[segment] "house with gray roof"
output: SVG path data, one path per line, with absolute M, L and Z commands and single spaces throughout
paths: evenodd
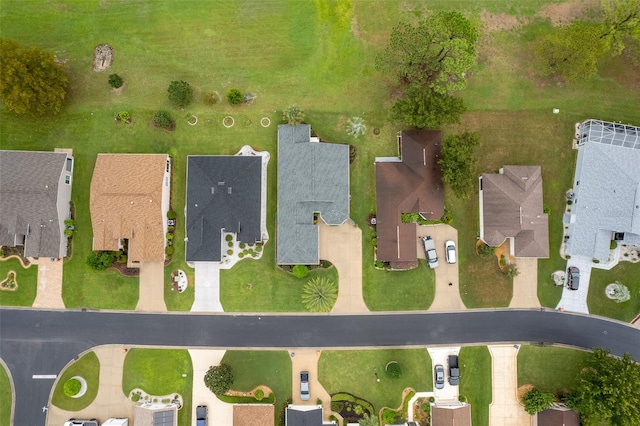
M 311 129 L 309 125 L 278 125 L 278 175 L 277 208 L 277 263 L 282 265 L 319 264 L 319 230 L 315 220 L 321 220 L 330 225 L 340 225 L 349 218 L 349 145 L 320 142 L 318 138 L 311 138 Z
M 187 156 L 187 195 L 185 212 L 186 220 L 186 262 L 221 262 L 226 252 L 226 243 L 223 238 L 223 234 L 235 234 L 235 239 L 241 243 L 251 244 L 264 241 L 267 237 L 266 228 L 266 160 L 248 147 L 244 147 L 237 155 L 201 156 Z
M 588 119 L 577 127 L 578 151 L 574 181 L 571 210 L 564 218 L 567 229 L 566 253 L 573 256 L 584 256 L 601 261 L 607 261 L 612 240 L 627 244 L 640 246 L 640 127 Z
M 54 152 L 22 151 L 0 151 L 0 245 L 12 247 L 23 246 L 25 257 L 37 258 L 41 257 L 62 258 L 67 254 L 67 238 L 64 233 L 66 227 L 64 221 L 70 218 L 70 205 L 74 160 L 70 150 L 59 149 Z
M 540 166 L 518 166 L 508 165 L 500 169 L 499 173 L 484 173 L 479 180 L 480 239 L 488 245 L 495 247 L 500 246 L 506 239 L 510 239 L 510 255 L 519 258 L 549 258 L 548 216 L 543 210 L 543 184 Z
M 323 422 L 323 410 L 322 405 L 295 405 L 289 404 L 286 410 L 285 421 L 285 426 L 324 426 L 335 425 L 335 422 Z

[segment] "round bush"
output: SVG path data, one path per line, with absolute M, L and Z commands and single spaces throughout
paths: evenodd
M 294 276 L 300 279 L 304 278 L 309 274 L 309 270 L 307 266 L 303 265 L 296 265 L 292 268 L 292 272 Z
M 264 391 L 260 389 L 259 389 L 255 391 L 254 394 L 255 399 L 259 401 L 263 399 L 264 397 Z
M 234 89 L 230 89 L 227 93 L 227 99 L 230 105 L 237 105 L 243 102 L 243 96 L 239 89 L 232 88 Z
M 169 246 L 165 248 L 165 254 L 169 256 L 172 256 L 174 253 L 174 248 L 173 246 Z
M 233 238 L 232 235 L 228 234 L 229 235 L 226 235 L 225 239 L 227 242 L 231 242 Z
M 111 74 L 108 79 L 109 85 L 114 88 L 119 88 L 123 85 L 123 81 L 122 77 L 117 74 Z
M 177 216 L 176 212 L 172 210 L 169 210 L 167 213 L 167 218 L 170 219 L 175 219 Z
M 131 401 L 136 402 L 138 402 L 140 399 L 140 394 L 138 393 L 134 393 L 131 397 Z
M 170 115 L 165 111 L 159 111 L 154 115 L 153 120 L 155 126 L 163 128 L 170 130 L 173 130 L 175 126 L 174 122 Z
M 395 361 L 391 361 L 386 365 L 385 370 L 389 376 L 389 377 L 394 378 L 400 378 L 402 374 L 402 370 L 399 364 Z
M 63 389 L 64 394 L 69 397 L 72 397 L 76 395 L 80 392 L 81 388 L 81 384 L 79 380 L 72 378 L 65 382 Z

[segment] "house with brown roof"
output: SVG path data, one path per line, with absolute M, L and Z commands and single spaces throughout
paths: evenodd
M 417 266 L 416 223 L 402 223 L 402 213 L 418 213 L 426 220 L 439 220 L 444 213 L 444 195 L 441 169 L 438 162 L 441 155 L 442 136 L 440 131 L 424 130 L 402 131 L 398 138 L 400 157 L 376 157 L 375 167 L 376 179 L 376 217 L 377 239 L 377 260 L 390 263 L 391 269 L 408 269 Z
M 164 154 L 98 154 L 91 183 L 90 200 L 90 208 L 93 232 L 93 250 L 117 251 L 127 244 L 128 262 L 129 267 L 138 267 L 141 262 L 160 262 L 165 260 L 165 237 L 167 230 L 167 213 L 169 209 L 171 160 L 169 156 Z
M 508 165 L 500 169 L 499 173 L 484 173 L 479 179 L 480 239 L 488 245 L 494 247 L 499 246 L 509 239 L 510 255 L 514 257 L 543 258 L 549 257 L 548 215 L 543 211 L 543 184 L 540 166 L 518 166 Z
M 554 406 L 548 409 L 541 411 L 536 414 L 538 426 L 580 426 L 580 417 L 578 413 L 562 405 L 554 404 Z
M 70 218 L 70 206 L 74 160 L 71 150 L 57 149 L 53 152 L 23 151 L 0 150 L 0 246 L 23 247 L 25 257 L 40 258 L 62 258 L 66 256 L 68 239 L 64 234 L 66 226 L 64 222 Z
M 465 404 L 458 406 L 442 406 L 432 405 L 431 412 L 431 426 L 471 426 L 471 413 L 469 404 Z

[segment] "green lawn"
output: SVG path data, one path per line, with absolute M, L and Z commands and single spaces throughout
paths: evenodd
M 16 279 L 18 287 L 15 291 L 4 290 L 0 290 L 0 305 L 7 306 L 31 306 L 35 299 L 37 291 L 37 265 L 31 264 L 28 268 L 24 269 L 18 259 L 13 258 L 4 261 L 0 261 L 0 282 L 8 277 L 8 273 L 12 270 L 16 272 Z
M 386 45 L 391 28 L 401 20 L 414 20 L 431 9 L 451 8 L 451 2 L 440 0 L 425 5 L 395 0 L 380 2 L 353 0 L 302 2 L 291 0 L 220 2 L 215 4 L 162 2 L 110 3 L 94 0 L 75 2 L 41 1 L 36 9 L 27 2 L 6 0 L 0 4 L 1 36 L 50 49 L 67 62 L 71 83 L 65 110 L 55 118 L 27 118 L 0 111 L 0 143 L 4 149 L 52 149 L 59 146 L 73 147 L 76 163 L 72 196 L 77 214 L 73 257 L 65 262 L 63 296 L 67 307 L 134 309 L 137 301 L 138 281 L 110 271 L 97 273 L 84 264 L 92 242 L 89 212 L 89 185 L 97 152 L 171 153 L 174 160 L 172 207 L 178 214 L 174 261 L 166 269 L 184 269 L 192 280 L 193 272 L 184 264 L 184 214 L 187 154 L 235 154 L 244 143 L 272 153 L 268 171 L 267 227 L 271 237 L 262 260 L 242 262 L 221 277 L 225 310 L 299 310 L 296 298 L 286 286 L 288 275 L 275 268 L 276 128 L 283 107 L 296 102 L 306 111 L 306 120 L 323 139 L 357 146 L 357 158 L 351 166 L 351 216 L 363 231 L 363 272 L 365 301 L 372 310 L 426 309 L 432 301 L 433 277 L 421 267 L 412 272 L 388 273 L 374 270 L 370 228 L 366 224 L 367 216 L 375 211 L 374 157 L 397 155 L 396 134 L 401 126 L 388 120 L 391 91 L 387 77 L 375 71 L 374 56 Z M 549 31 L 549 22 L 532 18 L 548 1 L 496 2 L 492 0 L 458 0 L 455 7 L 479 22 L 482 11 L 530 18 L 532 22 L 510 30 L 484 33 L 479 40 L 477 65 L 468 72 L 469 87 L 460 93 L 469 109 L 460 126 L 449 126 L 443 131 L 476 130 L 482 136 L 478 172 L 493 171 L 505 164 L 541 164 L 543 169 L 545 203 L 550 206 L 550 259 L 539 261 L 539 295 L 542 305 L 554 307 L 561 294 L 549 285 L 550 272 L 565 267 L 558 255 L 564 192 L 571 184 L 576 152 L 570 149 L 574 123 L 592 117 L 633 123 L 640 115 L 640 77 L 632 65 L 619 58 L 603 62 L 600 75 L 584 82 L 560 85 L 541 82 L 534 78 L 531 58 L 536 38 Z M 512 295 L 511 283 L 492 262 L 481 261 L 473 250 L 478 231 L 477 195 L 461 201 L 446 190 L 446 204 L 459 231 L 461 296 L 468 307 L 507 306 Z M 258 95 L 253 106 L 230 107 L 225 101 L 210 107 L 201 98 L 212 89 L 224 94 L 232 87 Z M 194 103 L 182 110 L 171 107 L 165 93 L 170 80 L 185 79 L 195 88 Z M 98 40 L 112 44 L 116 61 L 106 73 L 91 71 L 91 54 Z M 168 109 L 178 121 L 176 130 L 170 133 L 150 127 L 149 121 L 157 109 Z M 167 307 L 171 310 L 189 310 L 193 291 L 173 295 L 165 282 Z M 352 116 L 364 117 L 369 131 L 358 140 L 345 135 L 345 121 Z M 111 93 L 106 77 L 115 71 L 127 81 L 122 94 Z M 130 110 L 134 122 L 126 127 L 112 119 L 119 110 Z M 220 121 L 227 114 L 236 118 L 235 127 L 226 130 Z M 198 126 L 186 125 L 187 113 L 198 115 Z M 258 121 L 266 115 L 274 123 L 265 130 Z M 242 299 L 250 282 L 256 296 Z M 273 305 L 264 308 L 269 297 L 274 297 Z M 552 107 L 561 109 L 558 115 L 551 114 Z M 380 135 L 373 135 L 372 128 L 380 128 Z
M 97 395 L 99 386 L 100 367 L 100 363 L 94 352 L 88 352 L 77 361 L 68 366 L 58 378 L 52 397 L 52 403 L 59 408 L 70 411 L 79 411 L 85 408 L 94 401 Z M 77 398 L 68 397 L 64 394 L 63 390 L 65 382 L 76 375 L 84 378 L 87 383 L 87 391 L 84 396 Z
M 4 366 L 4 364 L 0 363 L 0 425 L 11 425 L 11 413 L 13 402 L 13 396 L 11 388 L 11 383 L 9 378 L 8 373 Z
M 149 349 L 134 348 L 129 350 L 125 358 L 122 381 L 122 389 L 125 395 L 129 395 L 130 391 L 136 388 L 140 388 L 149 394 L 158 396 L 177 393 L 183 397 L 184 404 L 182 409 L 178 411 L 178 426 L 191 426 L 191 420 L 193 370 L 191 358 L 187 350 Z
M 380 350 L 366 350 L 354 351 L 350 350 L 330 351 L 323 351 L 319 361 L 318 372 L 320 382 L 328 393 L 348 392 L 372 403 L 376 411 L 385 406 L 395 409 L 401 404 L 402 391 L 407 387 L 411 387 L 418 391 L 431 391 L 433 387 L 432 376 L 431 359 L 426 349 L 384 349 Z M 389 378 L 385 372 L 385 365 L 391 361 L 397 361 L 402 369 L 402 376 L 398 379 Z M 375 372 L 381 381 L 377 383 Z
M 288 352 L 284 351 L 234 351 L 230 350 L 225 353 L 222 362 L 231 366 L 234 377 L 233 390 L 242 391 L 249 391 L 259 385 L 265 385 L 269 387 L 274 391 L 276 398 L 274 405 L 276 419 L 280 415 L 279 408 L 281 404 L 292 396 L 291 382 L 292 384 L 291 360 Z
M 640 312 L 640 264 L 633 264 L 630 262 L 621 262 L 610 271 L 600 269 L 592 268 L 589 286 L 589 290 L 587 300 L 589 311 L 592 314 L 614 318 L 622 321 L 629 322 L 635 318 Z M 631 300 L 621 303 L 617 303 L 613 300 L 609 299 L 605 294 L 605 289 L 607 285 L 618 281 L 629 288 L 631 295 Z
M 479 346 L 477 347 L 463 347 L 460 352 L 459 356 L 460 376 L 460 393 L 467 397 L 468 401 L 471 405 L 472 415 L 472 424 L 479 426 L 485 426 L 489 424 L 489 405 L 492 401 L 492 375 L 491 356 L 486 346 Z
M 559 347 L 541 347 L 524 345 L 520 348 L 517 361 L 518 375 L 518 387 L 530 384 L 544 391 L 557 393 L 563 390 L 570 390 L 578 384 L 578 377 L 581 367 L 589 355 L 589 352 Z

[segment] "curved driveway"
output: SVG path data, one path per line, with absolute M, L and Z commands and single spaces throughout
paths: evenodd
M 45 415 L 42 408 L 46 405 L 53 381 L 32 379 L 33 375 L 58 374 L 70 360 L 86 349 L 103 344 L 148 345 L 183 347 L 256 348 L 337 348 L 460 345 L 512 342 L 524 343 L 535 342 L 555 343 L 585 348 L 600 347 L 609 348 L 615 356 L 628 352 L 636 359 L 640 359 L 640 330 L 627 324 L 597 317 L 543 310 L 478 310 L 453 313 L 409 313 L 353 315 L 235 315 L 153 314 L 108 312 L 50 311 L 0 307 L 0 356 L 8 365 L 15 385 L 16 401 L 14 419 L 15 425 L 33 425 L 44 424 Z

